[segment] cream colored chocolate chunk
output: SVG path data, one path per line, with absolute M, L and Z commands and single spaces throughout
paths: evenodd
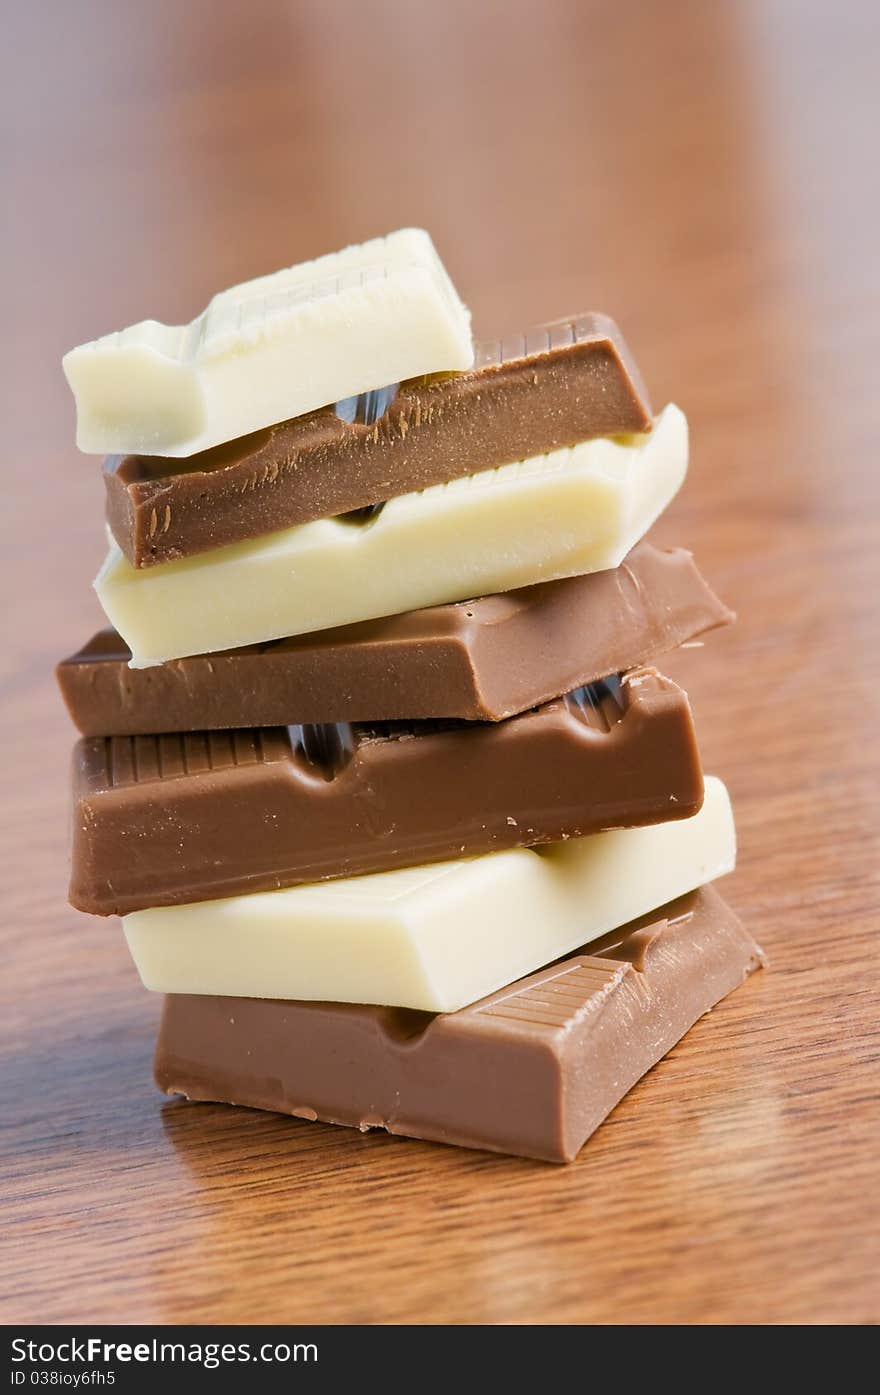
M 392 499 L 374 517 L 357 524 L 342 518 L 321 520 L 139 571 L 114 544 L 94 585 L 105 612 L 130 648 L 134 667 L 291 636 L 617 566 L 675 495 L 687 470 L 688 440 L 686 419 L 672 404 L 658 416 L 652 433 L 623 439 L 599 439 Z
M 536 849 L 523 848 L 474 858 L 208 902 L 138 911 L 122 918 L 129 947 L 145 986 L 161 992 L 382 1004 L 438 1012 L 455 1011 L 621 925 L 734 869 L 735 831 L 729 797 L 721 781 L 707 778 L 704 805 L 694 818 L 642 828 L 605 832 Z
M 215 296 L 205 311 L 188 325 L 169 326 L 150 319 L 76 348 L 64 356 L 63 367 L 77 405 L 77 444 L 83 452 L 186 456 L 351 396 L 426 373 L 470 368 L 473 358 L 469 312 L 461 302 L 426 231 L 406 229 L 234 287 Z

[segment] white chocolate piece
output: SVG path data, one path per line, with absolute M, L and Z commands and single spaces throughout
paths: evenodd
M 440 1012 L 455 1011 L 633 919 L 734 869 L 735 831 L 728 793 L 719 779 L 707 778 L 703 808 L 691 819 L 640 828 L 604 832 L 563 843 L 208 902 L 138 911 L 122 918 L 128 945 L 146 988 L 162 992 L 374 1003 Z
M 215 296 L 205 311 L 187 326 L 171 326 L 149 320 L 72 349 L 62 363 L 77 405 L 77 445 L 83 452 L 186 456 L 356 394 L 426 373 L 471 367 L 473 359 L 469 312 L 460 300 L 425 230 L 406 229 L 234 287 Z
M 651 433 L 622 440 L 602 438 L 389 500 L 375 518 L 363 524 L 328 518 L 149 568 L 134 569 L 114 543 L 94 587 L 109 619 L 132 650 L 132 667 L 145 667 L 171 659 L 257 643 L 617 566 L 678 491 L 687 469 L 687 423 L 679 408 L 670 405 L 662 412 Z

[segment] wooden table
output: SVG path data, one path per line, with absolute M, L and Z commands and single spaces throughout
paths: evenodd
M 654 1323 L 859 1322 L 880 1319 L 877 1016 L 880 507 L 876 135 L 876 4 L 755 3 L 372 0 L 346 4 L 152 0 L 151 4 L 20 2 L 6 18 L 8 284 L 4 298 L 4 601 L 4 941 L 5 1320 Z M 659 404 L 674 396 L 689 412 L 693 434 L 692 476 L 656 535 L 691 546 L 740 624 L 667 665 L 692 691 L 707 767 L 727 778 L 738 810 L 742 862 L 726 893 L 768 951 L 773 965 L 712 1014 L 637 1087 L 570 1167 L 559 1168 L 224 1108 L 162 1101 L 150 1082 L 150 1055 L 159 1002 L 140 989 L 116 924 L 83 918 L 65 906 L 69 725 L 52 683 L 52 662 L 83 640 L 100 619 L 89 585 L 103 551 L 98 463 L 78 456 L 59 356 L 70 345 L 143 317 L 188 320 L 215 288 L 413 222 L 429 227 L 483 334 L 593 306 L 611 311 L 626 329 Z

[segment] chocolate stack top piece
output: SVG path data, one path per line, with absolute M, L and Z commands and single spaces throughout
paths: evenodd
M 186 457 L 337 400 L 420 374 L 469 368 L 474 362 L 469 316 L 424 229 L 403 229 L 220 291 L 189 325 L 169 325 L 150 319 L 75 348 L 64 356 L 63 367 L 77 404 L 77 445 L 86 452 L 127 452 Z
M 649 431 L 652 414 L 639 373 L 615 323 L 605 315 L 585 314 L 542 326 L 508 340 L 478 344 L 473 369 L 413 378 L 386 392 L 378 421 L 348 420 L 353 404 L 333 404 L 183 459 L 149 455 L 110 456 L 105 464 L 108 524 L 123 553 L 137 567 L 147 567 L 317 519 L 353 512 L 399 495 L 599 437 Z

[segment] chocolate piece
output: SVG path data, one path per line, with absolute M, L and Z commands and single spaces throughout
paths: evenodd
M 630 924 L 600 942 L 451 1015 L 370 1006 L 186 995 L 167 996 L 154 1064 L 158 1088 L 193 1100 L 227 1102 L 360 1128 L 383 1127 L 392 1133 L 560 1162 L 572 1161 L 585 1141 L 642 1075 L 661 1059 L 697 1020 L 762 964 L 763 954 L 713 887 L 702 888 Z
M 473 370 L 415 378 L 403 382 L 377 422 L 350 419 L 350 402 L 319 409 L 184 459 L 136 455 L 110 456 L 105 464 L 108 523 L 128 560 L 139 567 L 175 559 L 316 519 L 335 516 L 432 485 L 567 446 L 592 437 L 647 431 L 652 418 L 642 382 L 616 325 L 607 316 L 589 314 L 537 328 L 510 341 L 479 345 Z
M 129 651 L 114 630 L 99 631 L 81 651 L 58 664 L 57 679 L 73 720 L 85 736 L 108 736 L 308 723 L 430 718 L 503 719 L 575 687 L 643 663 L 734 618 L 704 582 L 689 553 L 640 543 L 619 568 L 525 588 L 502 595 L 428 609 L 267 644 L 182 659 L 147 669 L 128 668 Z
M 649 824 L 691 816 L 704 798 L 701 770 L 687 697 L 675 684 L 650 670 L 637 670 L 623 680 L 597 684 L 575 698 L 561 698 L 501 724 L 360 724 L 305 739 L 299 727 L 135 738 L 89 738 L 79 742 L 74 753 L 74 825 L 71 900 L 77 908 L 100 915 L 205 900 L 575 837 L 605 829 Z

